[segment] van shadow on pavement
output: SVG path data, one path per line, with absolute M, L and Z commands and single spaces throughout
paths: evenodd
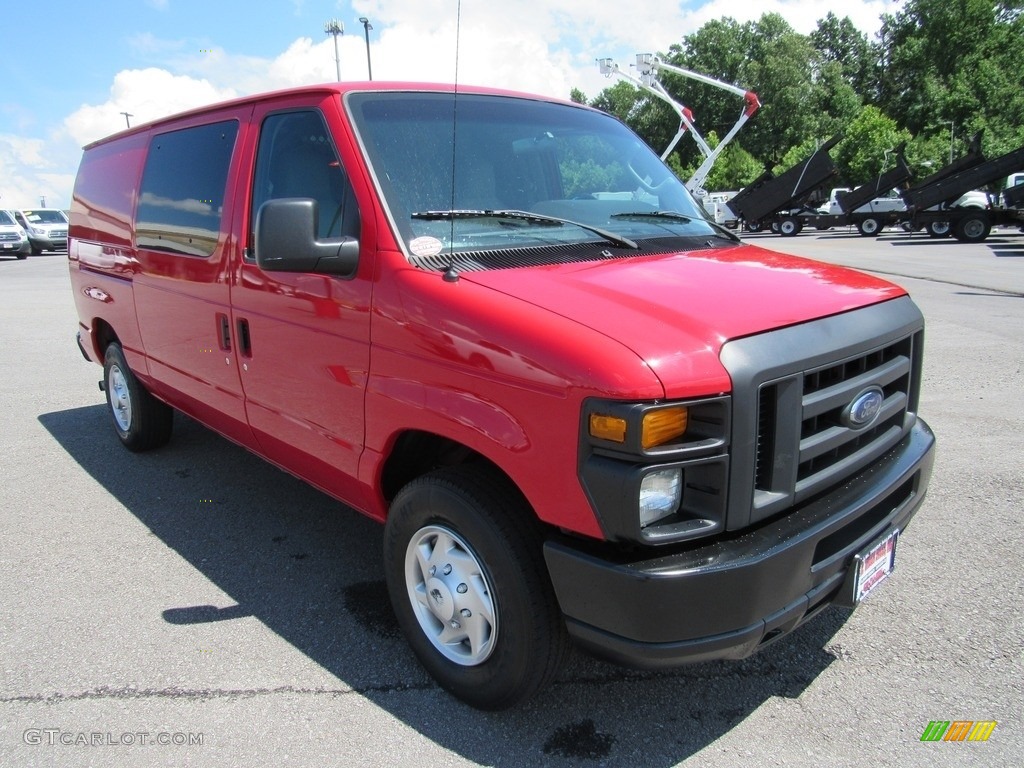
M 420 668 L 398 631 L 382 578 L 382 527 L 181 415 L 175 415 L 175 435 L 167 447 L 147 454 L 132 454 L 119 446 L 104 404 L 40 415 L 39 421 L 79 465 L 165 543 L 237 603 L 225 608 L 203 605 L 152 606 L 168 622 L 182 626 L 253 616 L 339 680 L 336 690 L 287 688 L 288 695 L 361 695 L 444 748 L 475 762 L 491 765 L 521 765 L 566 762 L 658 767 L 674 765 L 709 745 L 773 697 L 797 698 L 837 657 L 827 648 L 848 614 L 832 608 L 792 634 L 743 662 L 707 663 L 670 671 L 642 672 L 614 667 L 577 652 L 552 687 L 522 708 L 504 713 L 480 713 L 450 697 Z M 274 694 L 253 680 L 253 690 Z

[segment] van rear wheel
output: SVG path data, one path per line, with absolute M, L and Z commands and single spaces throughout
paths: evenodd
M 173 409 L 150 394 L 140 383 L 129 368 L 120 344 L 114 342 L 107 346 L 104 358 L 104 388 L 108 405 L 118 437 L 129 450 L 143 452 L 166 444 L 171 437 L 173 426 Z
M 441 469 L 411 482 L 399 493 L 392 504 L 385 530 L 384 565 L 390 599 L 403 632 L 421 664 L 446 690 L 474 707 L 493 711 L 511 707 L 533 696 L 552 680 L 568 654 L 568 638 L 543 558 L 539 524 L 517 490 L 501 474 L 478 467 L 465 466 Z

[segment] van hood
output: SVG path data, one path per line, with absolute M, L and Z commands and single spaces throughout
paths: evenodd
M 722 345 L 729 340 L 841 313 L 906 294 L 897 286 L 859 272 L 747 245 L 731 248 L 558 265 L 462 273 L 460 278 L 510 295 L 575 321 L 624 345 L 644 360 L 661 381 L 667 397 L 688 397 L 728 391 L 732 385 L 718 358 Z

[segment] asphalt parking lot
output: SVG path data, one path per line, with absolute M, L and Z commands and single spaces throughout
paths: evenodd
M 171 445 L 149 454 L 129 454 L 117 442 L 97 383 L 101 370 L 83 360 L 73 340 L 76 324 L 63 253 L 0 261 L 0 451 L 4 486 L 0 500 L 0 713 L 0 765 L 248 765 L 621 766 L 1019 766 L 1024 764 L 1024 533 L 1020 522 L 1024 485 L 1024 234 L 1005 229 L 977 246 L 887 232 L 875 240 L 840 231 L 746 237 L 750 243 L 881 273 L 910 290 L 928 319 L 922 414 L 938 435 L 939 449 L 929 497 L 900 542 L 897 571 L 854 613 L 834 609 L 748 660 L 653 673 L 623 670 L 577 654 L 552 687 L 519 711 L 479 713 L 450 698 L 419 668 L 396 629 L 381 577 L 381 529 L 369 521 L 185 418 L 179 418 Z M 925 728 L 932 721 L 996 721 L 986 742 L 921 742 Z

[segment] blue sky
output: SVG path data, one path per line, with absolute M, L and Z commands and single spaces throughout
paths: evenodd
M 51 4 L 11 2 L 2 14 L 5 36 L 16 30 L 18 42 L 0 55 L 0 207 L 68 206 L 82 145 L 125 127 L 123 111 L 132 113 L 132 125 L 202 104 L 270 89 L 336 79 L 333 41 L 323 31 L 325 21 L 336 17 L 346 29 L 339 41 L 342 80 L 361 80 L 367 78 L 364 30 L 357 18 L 368 17 L 374 79 L 453 81 L 455 74 L 455 42 L 460 0 L 264 0 L 94 0 L 88 3 L 60 0 Z M 742 4 L 729 0 L 462 0 L 458 68 L 459 82 L 506 87 L 566 98 L 574 85 L 591 96 L 613 83 L 600 75 L 594 59 L 609 56 L 626 68 L 637 52 L 660 52 L 709 20 L 727 15 L 744 22 L 770 11 L 781 13 L 798 31 L 807 32 L 830 11 L 849 18 L 871 37 L 877 29 L 880 14 L 898 9 L 893 0 L 776 0 Z

